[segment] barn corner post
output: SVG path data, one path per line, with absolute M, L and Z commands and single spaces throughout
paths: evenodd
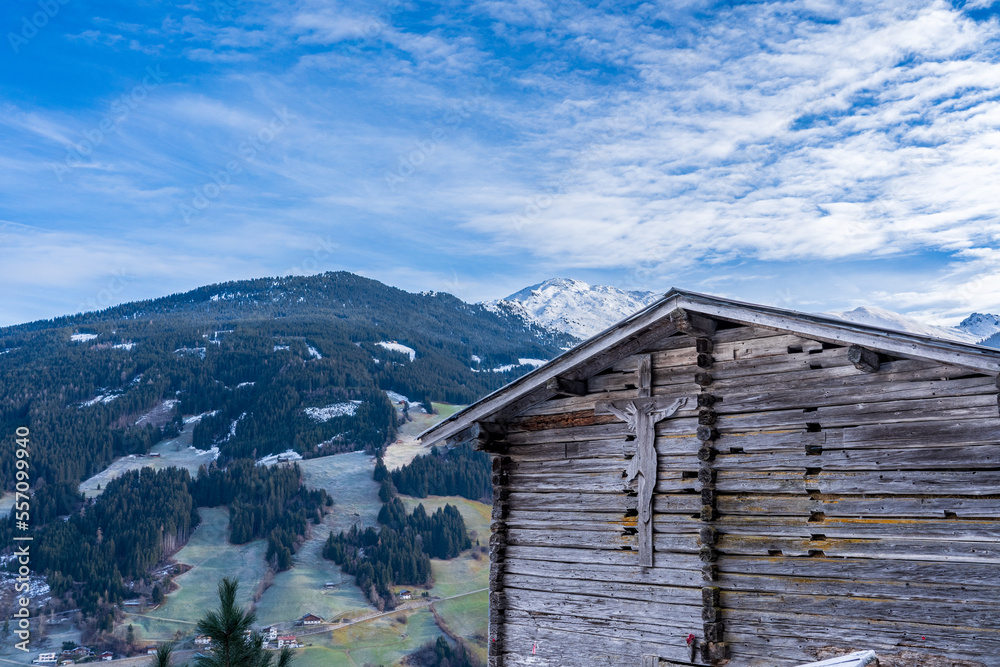
M 488 667 L 503 667 L 503 626 L 505 609 L 504 578 L 504 561 L 507 543 L 507 520 L 509 513 L 509 494 L 508 473 L 511 461 L 504 448 L 494 445 L 487 449 L 491 456 L 493 494 L 494 498 L 491 519 L 489 593 L 488 651 L 487 662 Z
M 699 556 L 702 562 L 702 605 L 703 641 L 700 647 L 702 661 L 713 665 L 726 663 L 730 658 L 729 646 L 725 641 L 725 630 L 721 604 L 721 590 L 718 584 L 718 547 L 719 533 L 714 524 L 718 518 L 716 495 L 716 472 L 714 464 L 717 453 L 716 444 L 720 435 L 715 426 L 718 418 L 714 408 L 717 398 L 711 388 L 714 380 L 711 371 L 714 364 L 714 338 L 718 325 L 716 320 L 677 309 L 670 317 L 677 329 L 695 338 L 697 370 L 694 379 L 700 390 L 697 395 L 698 423 L 695 436 L 701 444 L 697 454 L 699 462 L 698 478 L 700 486 L 701 504 L 700 518 L 703 525 L 698 532 Z

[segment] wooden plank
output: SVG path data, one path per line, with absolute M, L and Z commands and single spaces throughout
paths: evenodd
M 507 531 L 507 541 L 508 545 L 562 548 L 608 550 L 627 550 L 638 551 L 639 546 L 637 534 L 624 534 L 620 531 L 606 530 L 558 530 L 530 528 L 509 527 Z M 677 532 L 669 533 L 653 533 L 653 543 L 655 552 L 698 553 L 701 545 L 698 532 L 685 533 Z M 756 548 L 752 553 L 767 553 Z M 783 538 L 759 538 L 778 540 Z M 733 540 L 744 540 L 741 536 Z M 758 538 L 744 538 L 749 540 Z
M 741 449 L 746 453 L 784 451 L 788 450 L 805 451 L 806 447 L 822 447 L 826 445 L 829 432 L 825 431 L 811 432 L 807 431 L 805 427 L 776 431 L 761 431 L 731 432 L 726 434 L 724 439 L 720 438 L 718 445 L 719 451 L 727 451 L 731 448 Z
M 869 516 L 927 518 L 942 518 L 949 514 L 957 518 L 1000 518 L 1000 498 L 920 497 L 874 497 L 867 495 L 863 497 L 819 497 L 815 499 L 805 497 L 750 495 L 730 496 L 721 494 L 716 501 L 719 512 L 724 515 L 756 515 L 785 516 L 789 515 L 808 516 L 815 511 L 829 517 Z M 688 505 L 679 504 L 675 512 L 683 512 Z M 671 498 L 684 499 L 688 496 L 671 496 Z
M 713 337 L 717 345 L 724 344 L 735 343 L 745 341 L 756 341 L 771 337 L 781 337 L 790 335 L 787 331 L 782 331 L 769 327 L 759 327 L 751 325 L 743 325 L 738 327 L 717 330 Z
M 827 494 L 861 494 L 948 495 L 981 496 L 996 495 L 1000 480 L 1000 470 L 935 471 L 912 471 L 851 472 L 847 471 L 824 472 L 806 477 L 805 487 Z
M 642 582 L 649 585 L 697 588 L 699 592 L 702 585 L 701 561 L 697 561 L 687 569 L 678 569 L 660 566 L 647 568 L 636 565 L 614 565 L 569 563 L 556 560 L 535 560 L 507 557 L 504 562 L 505 579 L 511 575 L 528 575 L 556 580 L 577 579 L 613 583 L 627 581 Z
M 548 530 L 554 533 L 579 530 L 620 532 L 637 529 L 637 517 L 619 514 L 554 511 L 517 511 L 511 510 L 505 521 L 508 528 L 522 528 L 534 530 Z M 683 514 L 656 514 L 653 521 L 656 531 L 662 533 L 696 533 L 704 526 L 699 514 L 687 513 Z M 796 526 L 808 520 L 795 517 L 788 517 L 783 520 L 790 526 Z M 749 521 L 758 520 L 757 525 L 763 526 L 764 517 L 744 517 Z M 793 534 L 787 530 L 777 534 Z M 806 530 L 806 536 L 811 534 Z
M 507 532 L 507 541 L 508 545 L 611 550 L 620 550 L 624 547 L 634 551 L 638 551 L 638 539 L 636 535 L 627 535 L 620 532 L 584 530 L 562 530 L 558 531 L 514 528 L 509 528 Z
M 714 460 L 713 467 L 718 470 L 802 470 L 808 468 L 821 468 L 825 471 L 838 470 L 902 470 L 936 468 L 967 469 L 1000 467 L 1000 444 L 989 445 L 913 448 L 893 448 L 842 450 L 825 449 L 815 454 L 808 454 L 804 447 L 798 451 L 755 453 L 726 453 L 724 447 L 720 447 L 722 453 Z
M 848 358 L 847 347 L 814 353 L 808 352 L 733 360 L 713 354 L 715 360 L 712 367 L 713 377 L 718 380 L 729 380 L 744 378 L 750 379 L 762 376 L 838 368 L 851 370 L 858 372 Z M 849 372 L 845 372 L 841 375 L 854 375 Z
M 603 618 L 611 620 L 636 622 L 637 619 L 657 619 L 657 625 L 688 628 L 692 618 L 701 618 L 701 605 L 672 604 L 662 601 L 641 601 L 540 591 L 529 591 L 513 588 L 505 590 L 506 609 L 592 619 Z
M 919 585 L 930 585 L 980 587 L 997 587 L 1000 583 L 996 575 L 997 570 L 994 564 L 973 562 L 851 558 L 803 558 L 779 556 L 746 556 L 730 555 L 718 561 L 719 577 L 748 575 L 784 576 L 802 579 L 823 579 L 830 582 L 841 581 L 875 581 L 887 583 L 911 583 Z
M 640 663 L 640 655 L 649 654 L 679 661 L 691 656 L 684 640 L 683 628 L 661 626 L 640 620 L 631 622 L 608 619 L 587 619 L 567 618 L 545 614 L 531 615 L 512 609 L 504 629 L 504 665 L 521 665 L 563 667 L 571 664 L 575 667 L 605 666 L 610 667 L 637 667 Z M 704 664 L 699 661 L 692 663 L 685 660 L 684 664 Z M 572 656 L 572 663 L 567 662 L 567 656 Z
M 510 511 L 530 511 L 534 510 L 565 511 L 604 513 L 620 516 L 630 509 L 634 510 L 636 506 L 636 498 L 624 494 L 618 499 L 610 498 L 604 494 L 564 493 L 531 493 L 511 492 L 508 498 Z M 683 508 L 690 510 L 690 503 Z M 677 511 L 685 511 L 679 507 Z
M 807 491 L 806 481 L 802 472 L 780 471 L 719 471 L 716 476 L 716 488 L 721 492 L 793 494 L 804 495 Z
M 558 441 L 524 444 L 520 444 L 509 449 L 509 456 L 515 461 L 521 462 L 528 461 L 550 461 L 571 458 L 625 458 L 634 452 L 634 445 L 626 441 L 622 433 L 611 438 L 576 441 Z
M 788 389 L 771 385 L 742 387 L 741 390 L 728 390 L 715 410 L 728 414 L 769 410 L 857 404 L 859 395 L 858 387 L 850 386 L 820 386 L 809 388 Z M 963 396 L 981 394 L 998 394 L 994 379 L 989 377 L 973 377 L 951 380 L 939 380 L 908 382 L 887 382 L 869 385 L 864 393 L 866 401 L 905 400 L 932 397 Z
M 620 432 L 610 437 L 578 440 L 567 439 L 561 440 L 540 436 L 541 442 L 522 442 L 509 449 L 509 456 L 516 461 L 552 461 L 573 458 L 589 459 L 602 458 L 626 458 L 634 455 L 636 443 L 626 440 L 626 429 L 619 427 Z M 688 423 L 692 430 L 687 434 L 662 433 L 658 435 L 654 445 L 659 455 L 666 455 L 697 452 L 702 442 L 694 437 L 697 421 L 693 419 Z M 825 434 L 820 438 L 825 442 Z
M 508 500 L 511 511 L 529 511 L 536 510 L 605 513 L 621 516 L 627 511 L 636 509 L 636 498 L 623 494 L 619 499 L 612 499 L 603 494 L 557 493 L 510 493 Z M 654 496 L 653 507 L 655 512 L 663 514 L 675 513 L 686 514 L 698 512 L 702 506 L 700 496 L 693 494 L 684 494 L 668 495 L 661 494 Z
M 547 492 L 570 493 L 574 492 L 589 493 L 622 494 L 629 491 L 619 473 L 551 474 L 547 475 L 535 474 L 523 474 L 514 472 L 509 475 L 509 485 L 513 488 L 531 488 L 536 492 Z M 664 480 L 664 485 L 669 481 Z
M 765 516 L 723 516 L 712 523 L 714 527 L 728 535 L 763 536 L 784 536 L 808 538 L 813 535 L 824 535 L 828 538 L 852 539 L 903 538 L 919 543 L 926 541 L 1000 542 L 1000 519 L 923 519 L 907 518 L 891 519 L 885 518 L 827 517 L 821 521 L 811 521 L 809 515 L 793 517 Z M 677 532 L 678 528 L 694 520 L 682 515 L 663 515 L 661 532 Z M 821 542 L 814 548 L 822 549 Z
M 604 581 L 596 580 L 588 576 L 575 578 L 557 578 L 517 573 L 507 570 L 504 577 L 504 586 L 507 591 L 514 589 L 539 592 L 579 595 L 595 598 L 605 598 L 619 600 L 654 602 L 662 604 L 681 604 L 689 606 L 700 606 L 702 602 L 701 584 L 696 587 L 683 587 L 654 584 L 649 582 L 633 583 L 626 581 Z
M 938 398 L 920 400 L 862 403 L 823 407 L 807 412 L 799 409 L 770 411 L 754 413 L 719 414 L 717 429 L 724 435 L 728 432 L 743 432 L 757 430 L 775 430 L 787 428 L 805 428 L 808 423 L 820 424 L 824 429 L 834 427 L 850 427 L 858 425 L 932 421 L 955 422 L 967 419 L 987 419 L 997 415 L 997 400 L 995 395 L 972 395 L 974 396 Z
M 732 360 L 754 359 L 771 356 L 784 356 L 789 354 L 789 348 L 801 348 L 802 353 L 808 353 L 812 350 L 823 350 L 823 343 L 792 334 L 784 334 L 769 330 L 757 330 L 758 334 L 745 337 L 738 340 L 720 340 L 718 335 L 715 336 L 715 348 L 713 355 L 717 361 Z
M 957 604 L 974 602 L 992 607 L 1000 618 L 1000 586 L 972 586 L 953 583 L 922 584 L 903 579 L 890 581 L 850 580 L 833 580 L 823 577 L 809 578 L 786 576 L 768 576 L 725 573 L 719 575 L 717 584 L 725 590 L 781 594 L 792 593 L 803 595 L 814 595 L 820 590 L 823 596 L 840 596 L 889 599 L 922 600 L 929 603 L 942 600 Z
M 722 452 L 732 448 L 742 449 L 746 453 L 797 449 L 803 452 L 806 447 L 821 447 L 825 450 L 850 449 L 916 448 L 990 444 L 1000 443 L 1000 419 L 989 417 L 953 422 L 940 422 L 934 421 L 825 428 L 817 432 L 810 432 L 804 427 L 791 428 L 774 431 L 753 430 L 726 433 L 717 446 Z
M 893 446 L 924 446 L 928 444 L 961 443 L 1000 442 L 1000 419 L 994 416 L 977 419 L 920 423 L 916 422 L 900 424 L 873 424 L 830 431 L 827 435 L 828 446 L 844 448 L 868 446 L 882 447 Z
M 701 370 L 694 363 L 681 366 L 673 366 L 656 369 L 653 385 L 657 394 L 671 391 L 679 386 L 689 386 L 692 382 L 695 374 Z M 588 393 L 596 393 L 608 391 L 617 391 L 631 388 L 633 391 L 638 385 L 638 379 L 636 373 L 608 373 L 590 377 L 587 381 Z
M 963 367 L 943 365 L 925 361 L 901 360 L 883 364 L 883 370 L 876 374 L 862 373 L 851 366 L 758 375 L 751 378 L 741 377 L 720 380 L 712 386 L 720 393 L 730 392 L 743 393 L 756 386 L 758 390 L 780 390 L 817 389 L 824 387 L 852 387 L 859 388 L 888 383 L 903 383 L 917 381 L 943 381 L 973 377 L 982 377 L 980 372 Z
M 870 618 L 889 621 L 905 619 L 946 626 L 962 625 L 978 628 L 996 628 L 998 610 L 994 607 L 937 601 L 932 606 L 923 601 L 895 599 L 861 598 L 815 595 L 778 594 L 722 590 L 722 609 L 783 612 L 792 609 L 801 614 L 822 614 L 832 616 Z
M 634 551 L 610 551 L 567 548 L 512 545 L 507 547 L 505 558 L 590 565 L 634 567 L 638 567 L 638 554 Z M 670 558 L 659 560 L 651 570 L 662 569 L 688 569 L 700 571 L 702 564 L 697 555 L 671 554 Z
M 579 458 L 545 461 L 523 461 L 513 458 L 509 468 L 509 473 L 536 474 L 540 475 L 549 474 L 580 474 L 603 473 L 616 474 L 620 477 L 622 473 L 628 465 L 629 459 L 623 458 Z
M 602 440 L 618 438 L 624 439 L 627 433 L 625 425 L 613 417 L 597 416 L 595 420 L 615 420 L 593 425 L 556 428 L 537 431 L 513 431 L 507 437 L 507 442 L 512 446 L 558 442 L 581 442 L 589 440 Z M 662 423 L 657 430 L 657 435 L 680 435 L 689 436 L 697 430 L 697 418 L 689 415 L 696 415 L 698 408 L 686 408 L 678 412 L 678 416 Z
M 806 556 L 820 552 L 829 557 L 917 560 L 954 561 L 1000 563 L 1000 543 L 994 542 L 939 541 L 898 538 L 868 539 L 851 539 L 829 538 L 820 542 L 794 537 L 733 535 L 724 533 L 720 535 L 717 548 L 724 555 L 760 556 L 779 553 L 785 556 Z

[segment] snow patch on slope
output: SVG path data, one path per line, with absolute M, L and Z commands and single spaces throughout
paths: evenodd
M 269 466 L 281 462 L 302 460 L 302 456 L 293 450 L 290 449 L 280 454 L 273 454 L 262 458 L 256 461 L 256 465 L 261 466 Z
M 660 292 L 628 291 L 610 286 L 593 286 L 581 281 L 570 279 L 550 279 L 517 292 L 501 300 L 483 303 L 488 309 L 495 310 L 505 306 L 525 319 L 545 327 L 565 332 L 582 339 L 591 337 L 661 298 Z
M 308 407 L 304 409 L 305 414 L 317 422 L 325 422 L 337 417 L 354 415 L 358 407 L 362 401 L 358 400 L 353 400 L 346 402 L 333 404 L 323 407 Z
M 72 342 L 86 342 L 97 338 L 99 334 L 82 333 L 78 333 L 70 336 Z
M 416 352 L 414 349 L 396 342 L 394 341 L 383 341 L 375 344 L 385 349 L 401 353 L 408 355 L 411 361 L 415 360 Z

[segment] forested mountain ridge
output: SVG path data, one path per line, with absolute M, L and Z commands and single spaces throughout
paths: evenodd
M 194 428 L 197 447 L 219 446 L 220 462 L 293 449 L 307 456 L 364 447 L 379 448 L 394 435 L 395 414 L 384 392 L 390 389 L 417 401 L 471 402 L 529 370 L 520 359 L 549 359 L 577 340 L 527 323 L 515 315 L 468 304 L 444 293 L 413 294 L 345 272 L 317 276 L 259 279 L 213 285 L 159 299 L 124 304 L 109 309 L 0 329 L 0 429 L 6 432 L 28 425 L 37 444 L 32 459 L 36 495 L 34 520 L 42 524 L 72 507 L 77 483 L 103 469 L 115 456 L 146 452 L 152 444 L 181 428 L 181 415 L 204 415 Z M 0 440 L 0 473 L 12 481 L 11 439 Z

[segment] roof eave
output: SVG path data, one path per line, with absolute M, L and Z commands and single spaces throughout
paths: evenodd
M 740 324 L 759 326 L 842 344 L 854 344 L 904 356 L 962 366 L 984 373 L 1000 373 L 1000 350 L 848 322 L 836 318 L 741 302 L 672 288 L 664 297 L 559 356 L 421 433 L 417 438 L 437 442 L 454 436 L 478 421 L 487 421 L 507 405 L 528 395 L 551 379 L 570 372 L 590 357 L 609 349 L 669 316 L 672 311 L 679 309 Z

